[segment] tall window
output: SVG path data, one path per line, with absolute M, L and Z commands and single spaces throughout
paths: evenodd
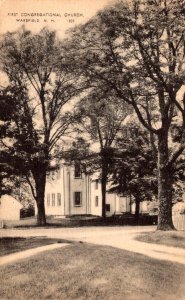
M 47 205 L 49 208 L 50 204 L 50 194 L 47 194 Z
M 98 207 L 99 201 L 99 200 L 98 196 L 95 196 L 95 206 Z
M 82 206 L 82 193 L 80 192 L 74 192 L 74 206 Z
M 52 193 L 52 206 L 55 206 L 55 195 L 56 194 Z
M 98 184 L 99 180 L 97 178 L 95 181 L 95 189 L 98 189 Z
M 110 212 L 110 204 L 106 204 L 106 211 L 109 212 Z
M 75 164 L 74 175 L 75 178 L 81 178 L 81 168 L 80 164 Z
M 61 206 L 61 193 L 57 193 L 57 206 Z

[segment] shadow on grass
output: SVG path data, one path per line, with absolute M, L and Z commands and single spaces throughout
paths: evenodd
M 63 219 L 48 217 L 47 220 L 47 224 L 43 226 L 42 227 L 42 228 L 59 227 L 66 227 L 71 228 L 75 227 L 92 226 L 141 226 L 156 225 L 157 223 L 157 216 L 141 215 L 138 221 L 136 223 L 134 216 L 132 215 L 118 215 L 120 216 L 115 215 L 115 216 L 108 217 L 104 219 L 105 218 L 99 217 L 89 217 L 89 218 L 81 216 L 75 216 L 68 218 Z M 12 227 L 19 228 L 28 228 L 41 227 L 36 224 L 36 218 L 35 220 L 35 225 L 32 220 L 32 222 L 26 224 L 23 219 L 22 225 L 21 223 L 14 226 Z
M 0 256 L 4 256 L 9 254 L 39 247 L 53 244 L 58 243 L 73 243 L 75 242 L 63 239 L 55 239 L 44 237 L 31 237 L 27 238 L 19 237 L 6 237 L 0 238 Z

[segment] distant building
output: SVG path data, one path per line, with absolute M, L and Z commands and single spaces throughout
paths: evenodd
M 102 203 L 101 184 L 99 180 L 93 176 L 88 175 L 82 172 L 80 164 L 73 166 L 65 165 L 65 164 L 60 166 L 60 168 L 55 171 L 51 172 L 47 179 L 46 187 L 45 192 L 45 209 L 46 215 L 59 216 L 84 215 L 89 215 L 102 216 Z M 106 199 L 106 215 L 109 216 L 116 214 L 128 213 L 133 212 L 133 205 L 131 205 L 131 200 L 129 196 L 120 196 L 115 193 L 111 193 L 107 192 Z M 37 214 L 37 207 L 34 212 Z
M 16 220 L 20 220 L 20 211 L 23 206 L 20 202 L 13 197 L 9 195 L 3 195 L 0 199 L 0 219 L 1 221 L 10 220 L 14 221 Z

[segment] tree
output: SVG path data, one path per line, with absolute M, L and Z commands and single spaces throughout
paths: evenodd
M 174 229 L 172 218 L 172 174 L 175 163 L 179 156 L 183 154 L 185 147 L 185 100 L 184 83 L 185 79 L 184 74 L 185 59 L 184 26 L 185 22 L 184 0 L 180 1 L 152 0 L 131 0 L 129 3 L 121 1 L 101 12 L 86 24 L 72 31 L 71 36 L 73 47 L 69 50 L 68 54 L 73 56 L 73 64 L 78 70 L 80 69 L 84 76 L 84 80 L 89 80 L 97 88 L 102 85 L 114 91 L 119 98 L 133 107 L 142 125 L 150 132 L 151 138 L 156 136 L 157 140 L 158 162 L 158 189 L 159 207 L 158 230 L 169 230 Z M 175 151 L 171 152 L 169 148 L 169 133 L 176 114 L 180 120 L 181 134 L 181 138 Z
M 122 109 L 122 105 L 114 95 L 115 94 L 107 94 L 106 91 L 93 89 L 88 95 L 89 96 L 83 98 L 78 105 L 81 117 L 81 123 L 82 131 L 83 135 L 87 135 L 87 139 L 90 139 L 91 149 L 92 147 L 91 153 L 86 159 L 90 161 L 91 167 L 94 171 L 98 169 L 100 170 L 100 176 L 102 192 L 102 217 L 105 218 L 106 216 L 106 189 L 110 165 L 112 164 L 112 158 L 114 150 L 114 146 L 116 138 L 120 132 L 123 122 L 128 115 L 129 111 L 127 105 L 124 105 L 124 110 Z M 94 151 L 94 156 L 92 153 Z
M 135 202 L 135 216 L 136 224 L 139 220 L 140 204 L 143 200 L 148 200 L 152 201 L 157 195 L 157 180 L 156 175 L 157 163 L 156 158 L 153 153 L 149 137 L 147 131 L 142 129 L 136 122 L 130 121 L 123 127 L 122 131 L 122 135 L 119 136 L 116 141 L 116 146 L 115 157 L 114 162 L 112 166 L 112 177 L 111 175 L 112 186 L 111 191 L 115 191 L 121 194 L 125 193 L 132 196 Z
M 5 90 L 3 92 L 1 89 L 0 94 L 0 196 L 4 194 L 8 194 L 12 192 L 12 190 L 16 188 L 18 182 L 17 179 L 20 174 L 17 170 L 12 167 L 10 163 L 11 158 L 10 155 L 11 155 L 9 150 L 5 146 L 3 142 L 4 140 L 8 140 L 8 141 L 12 138 L 11 117 L 12 114 L 15 108 L 15 105 L 11 105 L 11 103 L 15 104 L 15 103 L 7 94 Z
M 20 30 L 12 33 L 7 33 L 1 37 L 1 56 L 0 60 L 2 72 L 8 77 L 9 83 L 7 92 L 12 103 L 16 102 L 14 113 L 11 116 L 12 122 L 16 129 L 13 137 L 15 141 L 12 145 L 11 149 L 14 167 L 19 168 L 29 184 L 37 204 L 38 212 L 37 224 L 42 225 L 46 224 L 44 201 L 46 175 L 50 166 L 50 161 L 56 157 L 58 148 L 60 148 L 61 138 L 67 131 L 74 117 L 72 112 L 68 112 L 65 108 L 65 104 L 80 92 L 79 77 L 72 75 L 64 58 L 65 53 L 54 31 L 50 31 L 45 28 L 41 30 L 39 34 L 34 34 L 22 27 Z M 10 148 L 6 142 L 5 147 Z

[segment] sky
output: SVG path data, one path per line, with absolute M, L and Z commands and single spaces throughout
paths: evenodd
M 67 29 L 71 27 L 79 24 L 84 23 L 96 14 L 98 10 L 100 10 L 113 1 L 110 0 L 0 0 L 0 33 L 4 33 L 8 31 L 13 31 L 17 29 L 24 24 L 26 28 L 30 29 L 35 32 L 39 31 L 42 27 L 47 26 L 57 31 L 60 38 L 63 38 Z
M 82 24 L 86 22 L 91 18 L 100 10 L 112 3 L 112 0 L 0 0 L 0 34 L 4 34 L 8 31 L 14 31 L 18 29 L 23 25 L 28 29 L 34 32 L 34 33 L 39 31 L 45 26 L 49 27 L 48 28 L 56 30 L 57 34 L 60 39 L 64 38 L 66 30 L 76 25 Z M 6 86 L 7 82 L 7 78 L 1 73 L 1 79 L 0 86 Z M 69 103 L 66 108 L 67 110 L 72 105 Z
M 56 30 L 57 34 L 60 39 L 64 38 L 66 30 L 76 25 L 85 23 L 91 18 L 100 10 L 112 3 L 112 0 L 0 0 L 0 34 L 4 34 L 8 31 L 14 31 L 18 29 L 23 25 L 28 29 L 34 32 L 34 33 L 40 31 L 45 25 L 50 29 Z M 7 80 L 5 76 L 1 73 L 1 81 L 0 85 L 5 86 Z

